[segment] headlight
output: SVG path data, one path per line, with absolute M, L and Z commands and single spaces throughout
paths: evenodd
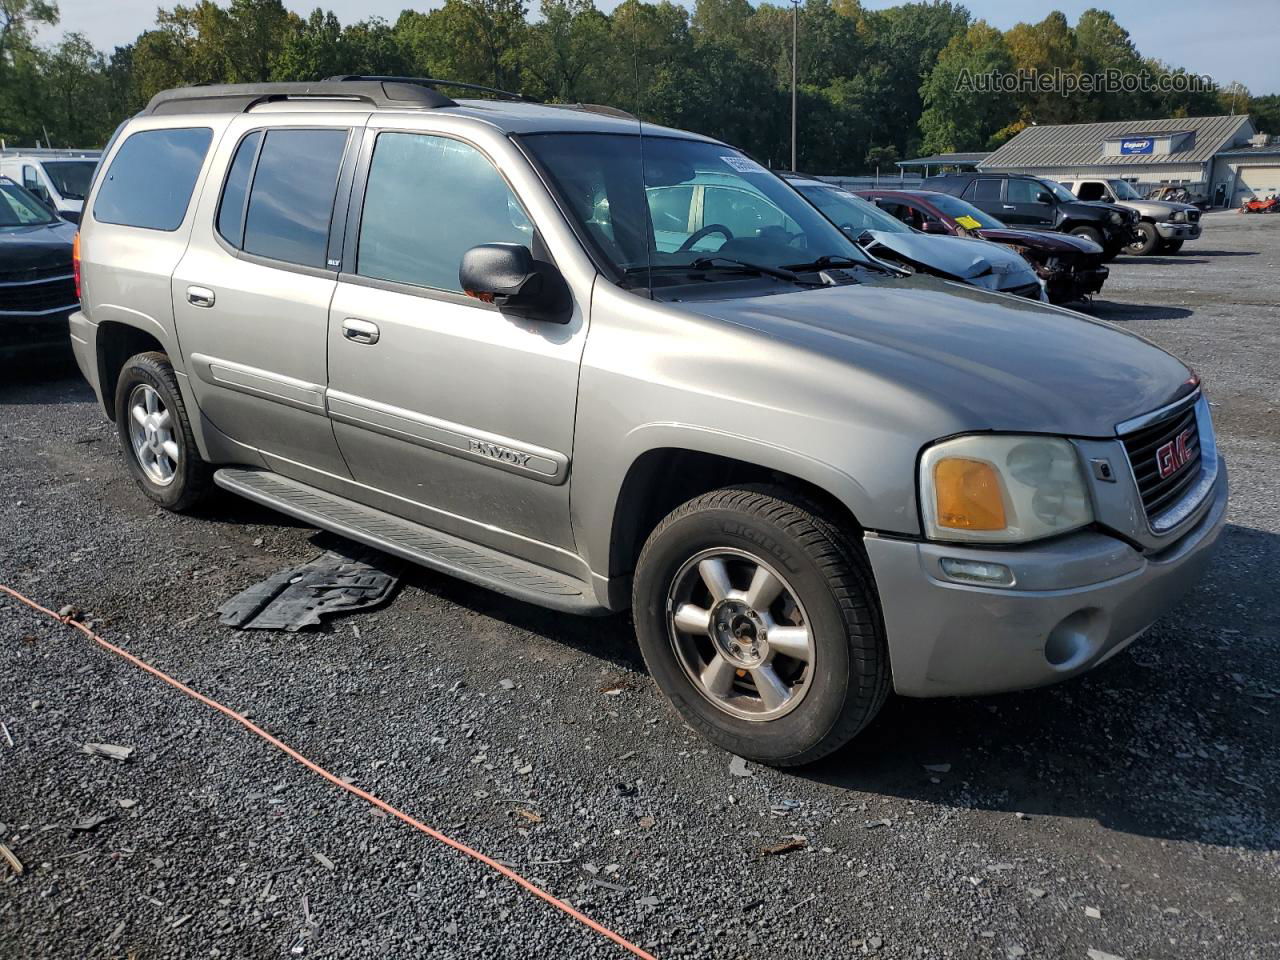
M 1186 220 L 1186 211 L 1174 211 L 1171 217 L 1171 220 L 1177 222 L 1181 222 Z
M 1109 219 L 1113 224 L 1120 225 L 1124 223 L 1125 219 L 1121 213 L 1117 211 L 1111 211 L 1109 214 Z
M 922 456 L 919 481 L 926 533 L 930 539 L 1013 543 L 1029 541 L 1061 533 L 1089 524 L 1094 517 L 1076 449 L 1064 439 L 1038 436 L 972 435 L 945 441 L 928 448 Z

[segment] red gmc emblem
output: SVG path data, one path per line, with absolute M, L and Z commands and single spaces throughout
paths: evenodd
M 1192 456 L 1189 446 L 1192 432 L 1188 429 L 1183 431 L 1174 439 L 1158 448 L 1155 455 L 1159 474 L 1162 479 L 1169 477 L 1187 464 Z

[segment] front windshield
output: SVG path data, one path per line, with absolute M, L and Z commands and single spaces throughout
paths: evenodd
M 65 199 L 74 200 L 84 200 L 89 188 L 97 162 L 92 160 L 47 160 L 42 163 L 46 172 L 59 194 Z
M 939 193 L 929 196 L 929 202 L 945 215 L 967 227 L 972 229 L 971 224 L 959 221 L 963 217 L 970 218 L 982 229 L 1005 229 L 1005 224 L 1001 221 L 964 200 L 951 195 Z
M 1076 202 L 1078 198 L 1058 182 L 1049 180 L 1040 180 L 1039 183 L 1049 190 L 1056 199 L 1061 202 Z
M 44 205 L 25 189 L 11 182 L 0 182 L 0 228 L 11 228 L 52 223 L 58 220 Z
M 1107 180 L 1108 183 L 1118 199 L 1127 200 L 1138 200 L 1143 198 L 1132 187 L 1128 182 L 1121 180 Z
M 836 187 L 811 185 L 800 185 L 795 188 L 834 223 L 851 237 L 856 238 L 866 231 L 876 231 L 894 233 L 910 233 L 914 231 L 899 219 L 879 209 L 876 205 Z
M 566 209 L 601 257 L 611 264 L 624 286 L 658 286 L 686 281 L 679 268 L 694 266 L 706 270 L 705 280 L 732 279 L 728 261 L 737 261 L 777 272 L 826 258 L 871 263 L 855 244 L 774 174 L 729 146 L 681 138 L 592 133 L 524 135 L 521 139 L 553 182 Z M 713 263 L 726 271 L 722 277 L 705 269 Z

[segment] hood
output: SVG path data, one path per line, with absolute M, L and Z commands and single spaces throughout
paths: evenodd
M 70 271 L 72 255 L 72 244 L 77 228 L 64 221 L 60 220 L 52 224 L 10 228 L 0 228 L 0 272 L 7 273 L 20 270 L 65 265 Z
M 1132 219 L 1133 212 L 1131 208 L 1118 204 L 1105 201 L 1083 201 L 1077 200 L 1070 203 L 1061 203 L 1059 207 L 1082 216 L 1089 216 L 1091 211 L 1095 213 L 1100 210 L 1113 211 L 1120 213 L 1125 220 Z
M 996 242 L 1017 244 L 1052 255 L 1078 254 L 1095 255 L 1103 253 L 1103 248 L 1088 238 L 1054 232 L 1008 229 L 992 229 L 984 228 L 978 231 L 982 238 Z
M 879 278 L 863 283 L 728 300 L 684 303 L 685 309 L 748 328 L 843 363 L 894 390 L 906 390 L 941 412 L 959 429 L 1046 433 L 1082 437 L 1114 437 L 1116 423 L 1154 410 L 1186 394 L 1193 374 L 1183 363 L 1146 340 L 1102 321 L 1025 298 L 991 294 L 965 285 L 917 275 L 909 278 Z
M 1134 201 L 1121 201 L 1121 205 L 1137 211 L 1142 215 L 1149 216 L 1158 221 L 1169 220 L 1173 213 L 1199 210 L 1194 205 L 1171 201 L 1142 199 Z
M 911 232 L 870 231 L 876 242 L 916 266 L 929 271 L 937 271 L 955 279 L 992 289 L 999 290 L 1035 283 L 1037 279 L 1031 266 L 1015 252 L 977 238 L 933 235 Z

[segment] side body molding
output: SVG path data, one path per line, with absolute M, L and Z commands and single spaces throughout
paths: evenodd
M 328 413 L 331 419 L 528 478 L 554 485 L 563 484 L 568 477 L 569 459 L 565 454 L 419 413 L 339 391 L 329 390 L 327 396 Z
M 325 385 L 301 380 L 242 364 L 193 352 L 189 359 L 196 375 L 207 384 L 279 403 L 323 416 L 325 412 L 324 403 Z

